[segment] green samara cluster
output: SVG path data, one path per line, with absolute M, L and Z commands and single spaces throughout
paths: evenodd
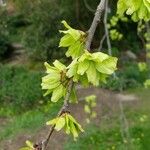
M 122 15 L 126 12 L 127 15 L 132 15 L 132 19 L 135 21 L 142 20 L 142 19 L 146 21 L 149 21 L 150 19 L 150 0 L 119 0 L 117 6 L 117 14 L 121 15 L 119 16 L 124 16 Z
M 68 67 L 69 71 L 68 69 L 67 75 L 68 77 L 72 77 L 75 83 L 80 81 L 83 85 L 89 85 L 89 83 L 93 84 L 93 85 L 97 86 L 102 82 L 106 82 L 106 76 L 107 78 L 109 74 L 110 76 L 116 69 L 117 58 L 109 56 L 110 55 L 105 54 L 100 52 L 90 53 L 89 52 L 85 50 L 84 54 L 80 57 L 73 60 L 73 61 Z
M 63 127 L 65 130 L 66 134 L 70 134 L 70 132 L 73 136 L 75 141 L 76 139 L 77 138 L 80 131 L 83 132 L 84 132 L 84 131 L 79 123 L 68 113 L 63 113 L 61 116 L 47 122 L 46 124 L 49 125 L 55 125 L 55 130 L 58 131 L 60 131 Z
M 116 69 L 117 62 L 117 58 L 115 57 L 110 56 L 101 52 L 89 53 L 85 48 L 85 43 L 87 35 L 87 34 L 82 31 L 71 28 L 66 22 L 67 21 L 62 21 L 62 22 L 67 30 L 63 31 L 62 30 L 59 32 L 64 34 L 64 35 L 61 39 L 59 45 L 59 47 L 67 48 L 66 55 L 67 57 L 71 57 L 72 61 L 70 65 L 66 66 L 57 60 L 54 62 L 52 66 L 50 64 L 46 63 L 45 62 L 46 71 L 47 75 L 42 78 L 42 89 L 47 91 L 46 92 L 43 96 L 51 95 L 51 101 L 54 102 L 58 102 L 58 100 L 64 99 L 66 95 L 70 80 L 71 81 L 72 80 L 77 83 L 81 83 L 82 85 L 86 85 L 86 86 L 90 84 L 97 86 L 102 82 L 106 82 L 106 77 L 112 74 L 113 74 Z M 58 131 L 64 128 L 66 133 L 68 134 L 72 134 L 75 140 L 78 137 L 79 131 L 83 132 L 83 130 L 81 126 L 71 115 L 71 114 L 66 111 L 64 111 L 61 115 L 47 122 L 47 125 L 52 125 L 56 131 Z M 77 102 L 77 98 L 75 90 L 75 84 L 72 89 L 69 102 Z

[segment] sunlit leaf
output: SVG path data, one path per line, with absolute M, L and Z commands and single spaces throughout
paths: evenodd
M 65 118 L 64 117 L 60 117 L 57 119 L 56 126 L 55 127 L 56 131 L 60 131 L 65 125 Z
M 55 67 L 61 71 L 61 70 L 65 70 L 66 68 L 66 66 L 57 60 L 55 60 L 53 64 L 54 64 Z
M 51 101 L 53 102 L 57 102 L 60 98 L 64 96 L 64 92 L 63 94 L 64 90 L 64 89 L 63 85 L 61 85 L 56 88 L 54 90 L 52 94 Z
M 57 123 L 58 119 L 59 118 L 56 118 L 51 120 L 47 122 L 46 121 L 46 125 L 55 125 Z
M 96 66 L 95 66 L 98 71 L 104 74 L 111 74 L 116 70 L 117 58 L 113 57 L 109 57 L 109 58 L 104 60 L 100 63 L 96 63 Z
M 78 70 L 77 73 L 81 75 L 83 75 L 87 70 L 89 66 L 89 61 L 85 61 L 87 60 L 80 62 L 78 66 Z
M 59 46 L 60 47 L 68 47 L 72 45 L 73 43 L 74 45 L 75 39 L 69 34 L 67 34 L 63 36 L 60 41 Z

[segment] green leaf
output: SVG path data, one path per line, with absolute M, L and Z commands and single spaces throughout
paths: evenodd
M 65 125 L 65 118 L 63 117 L 59 117 L 56 123 L 55 129 L 56 131 L 60 131 Z
M 74 139 L 75 141 L 78 136 L 78 132 L 73 122 L 71 120 L 70 123 L 70 129 L 73 135 Z
M 72 103 L 78 103 L 76 92 L 75 87 L 74 86 L 71 92 L 70 101 Z
M 66 53 L 66 56 L 69 57 L 71 56 L 73 59 L 78 57 L 81 56 L 82 52 L 83 54 L 84 49 L 83 44 L 79 41 L 76 42 L 71 45 Z
M 81 35 L 85 33 L 84 32 L 77 30 L 74 29 L 69 26 L 66 21 L 62 21 L 62 22 L 64 25 L 64 26 L 69 30 L 65 31 L 60 30 L 60 33 L 69 34 L 73 37 L 76 41 L 80 39 Z
M 59 80 L 60 80 L 60 72 L 59 74 L 55 74 L 55 76 L 54 76 L 50 74 L 46 75 L 47 76 L 42 77 L 42 82 L 45 83 L 53 83 Z
M 54 64 L 55 67 L 61 71 L 61 70 L 65 70 L 66 68 L 66 66 L 57 60 L 55 60 L 53 64 Z
M 139 10 L 138 11 L 138 15 L 139 19 L 142 19 L 146 16 L 144 15 L 147 14 L 147 9 L 144 4 L 145 3 L 142 3 Z
M 88 80 L 86 75 L 81 75 L 80 77 L 80 81 L 84 87 L 87 87 L 89 84 Z
M 44 64 L 47 70 L 47 73 L 53 73 L 51 74 L 55 73 L 59 73 L 59 70 L 54 67 L 50 66 L 46 61 Z
M 109 57 L 109 58 L 104 60 L 104 61 L 101 62 L 103 63 L 96 63 L 96 66 L 95 66 L 98 71 L 104 74 L 106 74 L 110 75 L 111 74 L 116 70 L 117 58 L 113 57 Z
M 120 16 L 124 16 L 123 15 L 127 8 L 127 5 L 125 0 L 119 0 L 117 4 L 117 14 L 119 14 Z
M 147 8 L 150 14 L 150 0 L 143 0 L 144 4 Z
M 56 118 L 51 120 L 47 122 L 46 121 L 46 125 L 55 125 L 57 123 L 58 119 L 58 117 Z
M 31 148 L 33 148 L 33 143 L 28 140 L 27 139 L 26 144 L 27 146 Z
M 69 114 L 68 113 L 68 117 L 75 125 L 76 123 L 76 125 L 79 129 L 81 132 L 85 132 L 84 131 L 79 123 Z
M 136 21 L 144 19 L 146 21 L 150 20 L 150 5 L 149 0 L 129 0 L 131 1 L 125 0 L 119 0 L 117 6 L 117 15 L 118 13 L 120 17 L 122 17 L 125 11 L 127 13 L 125 14 L 132 15 L 132 17 L 130 17 L 134 20 L 132 21 Z
M 86 72 L 89 83 L 90 81 L 93 85 L 97 86 L 99 83 L 98 76 L 97 75 L 97 71 L 96 71 L 94 63 L 90 62 L 88 70 Z
M 72 29 L 64 19 L 61 23 L 68 29 Z
M 48 89 L 49 90 L 54 89 L 58 87 L 59 87 L 60 83 L 60 81 L 58 81 L 56 82 L 48 84 L 50 83 L 42 83 L 41 85 L 43 90 L 44 89 Z
M 77 74 L 77 70 L 78 64 L 77 59 L 74 59 L 71 64 L 67 67 L 68 69 L 68 71 L 66 75 L 70 78 L 74 76 L 75 76 L 76 72 Z
M 94 60 L 96 62 L 100 62 L 104 61 L 104 60 L 109 58 L 110 56 L 104 53 L 100 52 L 96 52 L 92 54 L 92 60 Z
M 56 102 L 61 98 L 62 98 L 64 94 L 63 91 L 64 93 L 64 89 L 63 85 L 58 86 L 56 89 L 55 88 L 52 94 L 51 100 L 52 102 Z
M 75 39 L 69 34 L 67 34 L 61 38 L 59 45 L 59 47 L 68 47 L 72 45 L 75 41 Z
M 77 73 L 81 75 L 83 75 L 87 70 L 89 66 L 89 61 L 85 60 L 85 61 L 80 62 L 78 66 L 78 70 Z
M 99 74 L 99 80 L 104 83 L 106 83 L 106 79 L 108 76 L 108 75 L 100 73 Z
M 65 122 L 66 122 L 65 126 L 65 130 L 66 134 L 70 134 L 70 124 L 69 119 L 67 113 L 65 116 Z

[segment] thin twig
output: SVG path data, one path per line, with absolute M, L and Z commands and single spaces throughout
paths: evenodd
M 64 103 L 60 110 L 58 114 L 58 116 L 61 116 L 65 111 L 69 111 L 67 110 L 69 105 L 68 103 L 71 93 L 73 87 L 73 83 L 74 85 L 72 78 L 69 83 L 69 86 L 68 87 L 66 96 L 64 100 Z M 46 150 L 47 146 L 52 134 L 54 131 L 55 126 L 56 125 L 52 126 L 50 131 L 45 142 L 45 147 L 44 145 L 45 149 L 42 150 Z
M 108 53 L 111 57 L 112 55 L 112 49 L 110 39 L 108 28 L 107 24 L 108 14 L 108 1 L 110 0 L 106 0 L 105 7 L 104 21 L 104 25 L 106 37 L 108 50 Z M 117 78 L 116 74 L 114 71 L 113 76 L 115 78 Z
M 106 34 L 105 33 L 100 41 L 100 45 L 98 49 L 100 52 L 102 50 L 103 46 L 103 44 L 106 38 Z
M 72 78 L 69 83 L 66 95 L 64 101 L 64 103 L 59 112 L 57 116 L 61 116 L 64 112 L 68 111 L 68 106 L 69 106 L 68 102 L 71 94 L 72 89 L 74 84 Z M 47 136 L 47 138 L 43 140 L 44 141 L 37 143 L 39 144 L 35 144 L 35 150 L 46 150 L 48 145 L 48 143 L 54 131 L 55 125 L 53 125 L 50 130 L 50 131 Z
M 91 25 L 90 30 L 89 28 L 87 39 L 85 48 L 90 51 L 90 47 L 94 36 L 95 31 L 97 26 L 100 21 L 102 14 L 102 13 L 104 9 L 105 0 L 101 0 L 98 6 L 96 11 L 95 16 Z M 68 111 L 67 108 L 68 110 L 68 103 L 70 96 L 71 92 L 73 88 L 74 83 L 72 79 L 71 79 L 68 86 L 67 93 L 64 100 L 64 103 L 60 110 L 58 114 L 59 117 L 63 112 Z M 48 145 L 48 143 L 54 131 L 55 126 L 56 125 L 52 126 L 48 135 L 46 139 L 47 140 L 44 140 L 41 142 L 35 145 L 35 147 L 36 145 L 35 150 L 46 150 Z
M 91 25 L 90 29 L 88 30 L 88 34 L 85 48 L 88 50 L 90 50 L 91 44 L 96 30 L 97 26 L 101 19 L 102 14 L 105 7 L 105 1 L 107 0 L 101 0 L 99 4 L 95 13 L 95 16 Z
M 106 37 L 107 40 L 108 52 L 109 55 L 112 55 L 112 50 L 110 40 L 108 29 L 107 25 L 108 11 L 108 0 L 106 0 L 105 7 L 104 21 L 104 25 Z
M 95 10 L 92 8 L 91 7 L 88 3 L 87 0 L 84 0 L 84 3 L 86 7 L 90 12 L 95 13 L 96 10 Z

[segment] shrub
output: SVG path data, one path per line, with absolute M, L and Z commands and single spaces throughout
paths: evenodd
M 41 83 L 41 73 L 37 72 L 31 72 L 21 67 L 14 67 L 2 66 L 1 64 L 0 69 L 0 104 L 6 107 L 9 106 L 16 112 L 20 112 L 32 109 L 35 105 L 39 105 L 42 103 L 44 103 L 42 95 L 40 83 Z
M 107 84 L 103 85 L 102 86 L 102 87 L 117 91 L 121 91 L 129 88 L 133 88 L 139 86 L 143 86 L 144 81 L 147 79 L 148 75 L 148 70 L 146 70 L 141 72 L 138 67 L 138 64 L 137 63 L 133 63 L 129 62 L 131 63 L 126 63 L 123 68 L 122 68 L 118 71 L 116 75 L 118 76 L 116 78 L 110 77 L 108 81 L 107 80 Z
M 7 28 L 7 17 L 6 17 L 7 15 L 5 11 L 0 10 L 0 19 L 1 17 L 0 22 L 0 60 L 1 60 L 9 56 L 11 53 L 13 49 L 10 43 L 9 38 L 9 32 Z

